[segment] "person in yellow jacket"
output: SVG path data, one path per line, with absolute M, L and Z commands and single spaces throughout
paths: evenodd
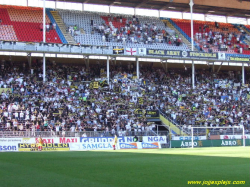
M 118 140 L 117 135 L 115 135 L 113 141 L 113 150 L 116 150 L 116 145 Z
M 41 151 L 42 151 L 43 141 L 42 136 L 41 138 L 41 134 L 38 139 L 38 150 Z

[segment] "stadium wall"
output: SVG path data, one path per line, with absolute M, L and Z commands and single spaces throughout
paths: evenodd
M 232 146 L 243 146 L 243 139 L 222 139 L 218 140 L 194 140 L 193 143 L 194 147 L 215 147 Z M 171 148 L 183 148 L 192 147 L 192 141 L 190 140 L 172 140 L 171 143 Z M 245 146 L 250 146 L 250 139 L 246 139 L 245 142 Z
M 73 151 L 96 150 L 113 150 L 113 141 L 114 137 L 64 137 L 58 138 L 60 137 L 51 138 L 43 137 L 43 151 Z M 120 149 L 157 149 L 161 148 L 161 144 L 167 144 L 167 136 L 145 136 L 142 138 L 142 142 L 134 142 L 132 135 L 127 137 L 118 137 L 117 148 Z M 29 151 L 38 151 L 38 138 L 32 138 L 0 138 L 0 152 L 4 152 Z

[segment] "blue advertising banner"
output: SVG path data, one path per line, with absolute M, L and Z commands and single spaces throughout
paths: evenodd
M 120 143 L 119 145 L 120 149 L 138 149 L 138 147 L 137 143 Z
M 81 143 L 105 143 L 112 142 L 114 138 L 115 137 L 81 137 L 80 140 Z M 162 143 L 166 143 L 166 136 L 143 136 L 142 142 L 149 143 L 158 142 Z M 121 137 L 118 137 L 118 143 L 132 143 L 134 142 L 133 138 L 135 138 L 132 136 L 126 136 Z

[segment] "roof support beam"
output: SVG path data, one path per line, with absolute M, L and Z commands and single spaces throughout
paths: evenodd
M 163 6 L 160 10 L 159 8 L 160 11 L 163 10 L 167 9 L 169 6 L 170 5 L 167 5 Z
M 139 8 L 143 5 L 150 1 L 151 0 L 145 0 L 143 1 L 137 5 L 136 4 L 135 8 Z
M 91 0 L 86 0 L 82 3 L 87 3 Z
M 221 64 L 218 69 L 216 73 L 217 73 L 217 75 L 220 70 L 223 64 L 223 62 L 221 62 Z
M 120 0 L 115 0 L 108 6 L 111 6 L 117 4 L 121 4 Z

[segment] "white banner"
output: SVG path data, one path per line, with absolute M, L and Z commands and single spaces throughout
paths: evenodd
M 18 142 L 2 142 L 1 140 L 0 145 L 0 152 L 3 152 L 1 151 L 5 152 L 8 151 L 6 152 L 18 151 Z
M 243 139 L 243 136 L 241 135 L 220 135 L 220 139 Z M 250 135 L 245 135 L 245 139 L 250 139 Z
M 126 48 L 125 53 L 125 55 L 137 55 L 137 48 Z
M 142 56 L 146 55 L 146 48 L 138 48 L 138 55 L 142 55 Z
M 61 144 L 65 144 L 70 145 L 68 149 L 76 151 L 77 150 L 113 150 L 113 141 L 114 137 L 43 137 L 43 144 L 54 145 Z M 142 142 L 134 142 L 134 136 L 125 136 L 123 137 L 118 137 L 118 140 L 116 148 L 119 149 L 144 149 L 161 148 L 161 143 L 167 143 L 167 136 L 142 136 Z M 19 151 L 18 145 L 28 144 L 32 144 L 36 145 L 38 143 L 38 138 L 30 138 L 0 138 L 0 151 Z M 30 148 L 22 147 L 22 151 L 26 151 L 27 148 L 30 152 Z M 137 137 L 140 139 L 140 136 Z
M 225 60 L 226 58 L 226 54 L 224 53 L 218 53 L 218 60 Z
M 85 143 L 101 143 L 112 142 L 112 141 L 114 137 L 80 137 L 80 142 Z M 158 142 L 162 143 L 166 143 L 166 136 L 143 136 L 142 142 L 147 143 Z M 125 136 L 121 137 L 118 137 L 118 143 L 133 143 L 134 141 L 134 136 Z
M 159 142 L 160 143 L 167 143 L 167 137 L 165 136 L 143 136 L 143 138 L 142 142 L 147 143 Z
M 43 141 L 43 143 L 107 143 L 112 142 L 114 137 L 42 137 Z M 2 138 L 0 139 L 0 143 L 3 142 L 8 142 L 27 143 L 39 143 L 38 141 L 38 137 L 34 138 Z M 143 136 L 142 138 L 142 142 L 147 143 L 158 142 L 162 143 L 166 143 L 166 136 Z M 133 143 L 134 141 L 134 136 L 121 136 L 123 137 L 118 137 L 118 143 Z M 139 135 L 138 138 L 140 137 Z
M 22 142 L 22 138 L 0 138 L 0 144 L 7 143 L 21 143 Z
M 78 143 L 80 142 L 80 138 L 78 137 L 53 137 L 55 138 L 49 137 L 42 137 L 43 141 L 43 143 Z M 38 138 L 22 138 L 22 143 L 39 143 L 38 140 Z
M 192 136 L 173 136 L 172 134 L 172 140 L 191 140 L 192 138 Z M 194 136 L 194 140 L 206 140 L 206 136 Z
M 240 85 L 240 83 L 234 83 L 234 87 L 239 87 Z
M 111 142 L 107 143 L 71 143 L 69 144 L 71 152 L 72 151 L 84 151 L 91 150 L 113 150 L 113 143 Z M 161 144 L 158 142 L 147 143 L 139 142 L 135 142 L 131 143 L 117 143 L 116 148 L 117 149 L 159 149 L 161 148 Z
M 85 151 L 90 150 L 111 150 L 113 149 L 113 145 L 112 142 L 108 142 L 110 143 L 71 143 L 69 144 L 70 148 L 70 150 L 74 151 L 87 150 Z

